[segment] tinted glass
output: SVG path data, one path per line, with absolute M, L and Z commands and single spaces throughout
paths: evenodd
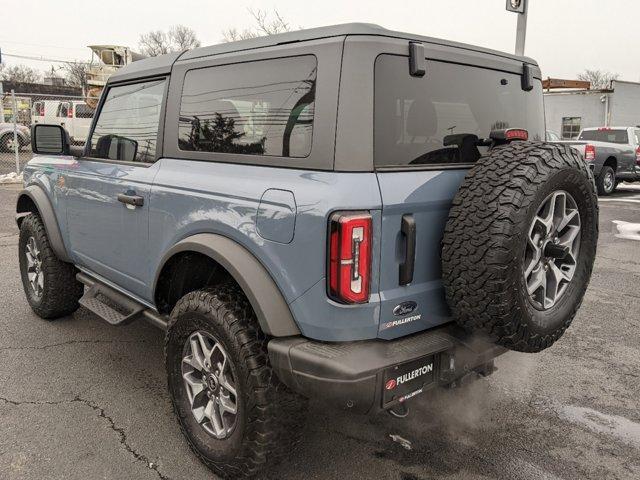
M 428 165 L 475 162 L 486 149 L 477 145 L 479 139 L 487 138 L 492 130 L 517 127 L 527 129 L 531 140 L 543 140 L 545 136 L 541 81 L 534 81 L 534 91 L 524 92 L 521 88 L 521 79 L 518 75 L 474 67 L 427 60 L 427 74 L 423 78 L 409 76 L 408 57 L 381 55 L 375 62 L 375 91 L 374 154 L 376 166 Z
M 635 139 L 635 141 L 636 145 L 640 145 L 640 130 L 635 130 L 636 141 Z
M 144 162 L 153 162 L 155 158 L 160 114 L 165 88 L 165 79 L 114 87 L 110 88 L 100 111 L 95 128 L 91 138 L 91 152 L 89 156 L 114 160 Z
M 94 114 L 94 110 L 91 108 L 86 104 L 76 104 L 75 107 L 75 117 L 78 118 L 92 118 Z
M 57 114 L 58 117 L 67 117 L 68 114 L 69 104 L 65 102 L 66 103 L 60 103 L 58 107 Z
M 186 74 L 181 103 L 179 123 L 179 146 L 180 150 L 292 157 L 306 157 L 310 154 L 314 116 L 317 62 L 314 56 L 267 60 L 193 70 Z
M 587 130 L 582 132 L 579 137 L 579 140 L 596 141 L 623 144 L 628 144 L 629 142 L 627 130 L 617 129 L 619 130 L 607 129 L 599 129 L 597 130 Z

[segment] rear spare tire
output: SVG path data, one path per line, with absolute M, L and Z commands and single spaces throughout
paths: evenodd
M 572 321 L 581 303 L 591 276 L 598 238 L 598 206 L 593 175 L 579 155 L 568 146 L 535 142 L 518 142 L 494 148 L 477 162 L 467 175 L 453 201 L 443 239 L 442 252 L 443 282 L 447 300 L 456 321 L 466 329 L 485 334 L 504 347 L 522 352 L 537 352 L 549 347 L 561 336 Z

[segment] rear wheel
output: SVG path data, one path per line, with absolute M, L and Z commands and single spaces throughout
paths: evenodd
M 610 195 L 614 192 L 618 184 L 616 177 L 616 172 L 612 167 L 604 165 L 599 175 L 596 180 L 597 189 L 599 195 L 604 196 Z
M 471 169 L 454 199 L 444 234 L 442 256 L 443 278 L 448 303 L 456 320 L 467 329 L 485 334 L 501 345 L 514 350 L 530 352 L 540 351 L 554 343 L 571 323 L 582 300 L 589 281 L 595 256 L 598 233 L 598 208 L 592 174 L 580 157 L 567 146 L 530 142 L 519 142 L 494 149 Z
M 249 477 L 263 471 L 291 452 L 294 446 L 299 442 L 304 419 L 306 400 L 289 390 L 276 377 L 270 365 L 266 347 L 267 339 L 258 326 L 253 310 L 240 289 L 234 283 L 192 292 L 181 299 L 173 310 L 165 342 L 166 362 L 169 389 L 178 420 L 191 448 L 200 459 L 217 474 L 226 478 Z

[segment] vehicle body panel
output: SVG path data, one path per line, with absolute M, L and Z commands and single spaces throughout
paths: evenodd
M 150 265 L 158 265 L 158 261 L 169 248 L 182 239 L 194 234 L 208 232 L 225 236 L 242 245 L 260 261 L 272 277 L 289 305 L 304 295 L 303 309 L 292 307 L 295 318 L 303 334 L 312 338 L 327 340 L 351 340 L 356 338 L 355 331 L 367 338 L 376 338 L 378 320 L 377 295 L 373 295 L 369 304 L 362 306 L 344 306 L 329 300 L 326 294 L 326 262 L 328 217 L 332 211 L 348 209 L 370 210 L 374 212 L 380 209 L 380 196 L 375 175 L 371 173 L 353 174 L 288 169 L 184 160 L 165 158 L 156 163 L 159 167 L 150 196 L 150 231 L 148 247 Z M 264 192 L 270 189 L 288 190 L 293 194 L 297 207 L 294 236 L 289 244 L 265 239 L 259 234 L 256 225 L 259 205 Z M 153 282 L 149 280 L 144 297 L 151 299 Z M 377 276 L 372 279 L 372 290 L 377 290 Z M 373 265 L 377 272 L 378 261 L 374 256 Z
M 80 264 L 121 286 L 144 299 L 152 269 L 149 265 L 148 249 L 149 231 L 149 202 L 151 185 L 160 165 L 132 165 L 104 162 L 83 158 L 70 165 L 64 175 L 68 242 L 72 257 Z M 138 195 L 144 198 L 143 206 L 133 208 L 118 201 L 118 194 Z
M 44 124 L 57 124 L 56 116 L 60 102 L 60 100 L 39 100 L 34 102 L 33 102 L 31 115 L 32 123 L 37 124 L 39 123 Z

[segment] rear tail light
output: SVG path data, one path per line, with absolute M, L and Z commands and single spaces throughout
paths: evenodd
M 498 143 L 502 143 L 511 141 L 516 140 L 521 140 L 525 141 L 528 140 L 528 132 L 526 129 L 518 128 L 510 128 L 506 129 L 491 130 L 490 134 L 490 139 L 491 139 Z
M 596 150 L 594 145 L 588 144 L 585 147 L 584 159 L 587 161 L 594 161 L 596 156 Z
M 363 212 L 343 212 L 333 214 L 330 219 L 329 232 L 329 261 L 328 284 L 330 298 L 343 303 L 365 303 L 369 300 L 371 272 L 372 219 L 370 214 Z
M 507 129 L 505 132 L 505 136 L 507 140 L 521 140 L 525 141 L 528 140 L 528 131 L 524 129 Z
M 640 145 L 636 150 L 636 165 L 640 166 Z

